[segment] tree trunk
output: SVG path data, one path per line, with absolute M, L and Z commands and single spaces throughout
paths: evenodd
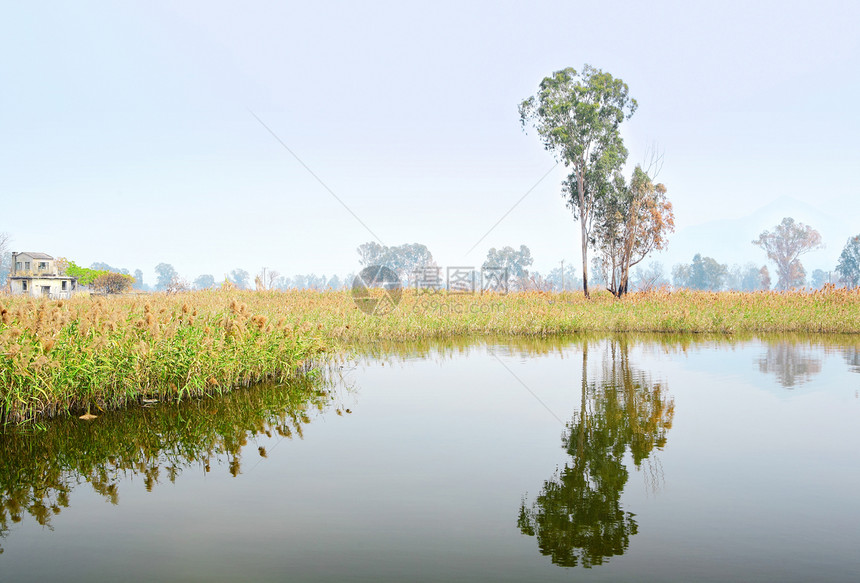
M 629 260 L 626 256 L 622 256 L 622 263 L 620 269 L 619 281 L 617 297 L 620 298 L 627 293 L 628 288 L 629 272 Z
M 583 289 L 585 298 L 589 298 L 588 283 L 587 245 L 587 222 L 588 216 L 585 204 L 583 169 L 577 168 L 577 187 L 579 203 L 581 230 L 582 261 L 583 283 Z
M 621 264 L 621 268 L 618 297 L 620 298 L 628 292 L 628 288 L 629 276 L 633 253 L 633 248 L 639 231 L 638 224 L 638 220 L 641 201 L 635 197 L 631 205 L 630 214 L 626 223 L 626 237 L 622 249 Z
M 583 276 L 583 288 L 585 297 L 589 299 L 587 267 L 587 237 L 585 224 L 583 220 L 581 234 L 582 254 Z

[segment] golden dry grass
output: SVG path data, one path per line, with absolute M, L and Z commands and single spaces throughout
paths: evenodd
M 198 295 L 178 296 L 155 295 L 140 297 L 77 298 L 64 301 L 17 299 L 0 303 L 0 406 L 4 423 L 25 421 L 66 412 L 110 409 L 146 399 L 172 400 L 222 391 L 268 379 L 278 381 L 307 369 L 323 348 L 308 336 L 298 335 L 286 325 L 250 311 L 247 304 L 236 298 Z
M 813 293 L 660 291 L 631 294 L 620 300 L 601 292 L 586 301 L 581 294 L 530 292 L 495 295 L 420 294 L 407 289 L 394 310 L 384 315 L 368 315 L 358 307 L 349 292 L 290 291 L 286 292 L 211 291 L 174 295 L 159 294 L 50 301 L 16 297 L 0 298 L 0 405 L 4 422 L 19 422 L 67 412 L 115 408 L 150 397 L 162 400 L 218 392 L 268 379 L 280 380 L 307 369 L 325 351 L 336 352 L 359 344 L 468 336 L 541 336 L 587 332 L 631 332 L 704 334 L 825 333 L 860 333 L 860 291 L 830 288 Z

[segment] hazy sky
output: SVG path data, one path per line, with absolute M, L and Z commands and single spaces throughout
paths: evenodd
M 860 208 L 857 184 L 860 124 L 860 3 L 854 2 L 527 2 L 147 2 L 6 3 L 0 23 L 0 230 L 12 234 L 14 250 L 42 251 L 87 265 L 96 261 L 143 271 L 150 284 L 158 262 L 172 263 L 188 280 L 207 272 L 219 279 L 236 266 L 254 273 L 264 266 L 284 273 L 344 274 L 357 269 L 356 246 L 374 238 L 254 117 L 255 113 L 384 244 L 425 243 L 443 266 L 480 265 L 489 246 L 530 245 L 539 271 L 549 271 L 561 258 L 578 261 L 577 226 L 559 194 L 564 168 L 557 167 L 470 253 L 466 253 L 555 164 L 535 135 L 522 132 L 516 107 L 553 70 L 588 63 L 626 81 L 640 108 L 623 130 L 634 164 L 654 141 L 666 155 L 662 175 L 680 227 L 744 215 L 782 196 L 790 196 L 857 224 Z

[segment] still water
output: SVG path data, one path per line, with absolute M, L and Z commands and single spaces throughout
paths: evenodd
M 239 391 L 223 397 L 103 415 L 94 421 L 60 420 L 41 433 L 0 435 L 0 581 L 222 580 L 289 581 L 858 581 L 860 571 L 860 339 L 851 337 L 727 339 L 676 337 L 614 336 L 456 342 L 374 347 L 322 380 Z

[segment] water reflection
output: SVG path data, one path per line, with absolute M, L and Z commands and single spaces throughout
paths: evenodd
M 532 505 L 521 504 L 517 525 L 524 534 L 536 537 L 541 554 L 551 557 L 553 563 L 567 567 L 582 566 L 587 568 L 602 564 L 610 558 L 625 553 L 630 537 L 639 531 L 634 514 L 621 508 L 620 497 L 629 477 L 623 459 L 628 450 L 638 470 L 655 448 L 663 448 L 673 419 L 674 403 L 662 384 L 653 382 L 644 372 L 635 370 L 630 363 L 627 340 L 610 341 L 599 378 L 588 381 L 588 342 L 583 342 L 581 397 L 580 407 L 566 427 L 562 437 L 562 446 L 572 458 L 545 483 Z
M 526 358 L 541 357 L 553 357 L 566 358 L 572 348 L 587 342 L 597 343 L 606 338 L 606 334 L 591 332 L 568 335 L 534 336 L 454 336 L 409 340 L 381 340 L 365 343 L 356 343 L 352 348 L 352 355 L 357 361 L 394 363 L 413 360 L 435 359 L 440 362 L 469 354 L 474 351 L 481 352 L 488 346 L 492 346 L 495 354 Z M 701 334 L 625 333 L 624 338 L 629 345 L 640 346 L 650 350 L 672 353 L 683 353 L 691 349 L 703 346 L 733 346 L 746 341 L 752 341 L 757 338 L 751 334 L 734 336 Z
M 774 374 L 781 386 L 791 389 L 808 381 L 816 374 L 820 373 L 822 368 L 822 359 L 818 356 L 822 352 L 802 343 L 790 341 L 769 342 L 763 358 L 758 360 L 759 372 Z
M 119 501 L 119 481 L 130 475 L 141 475 L 147 492 L 164 479 L 173 483 L 186 468 L 196 467 L 208 472 L 221 465 L 235 477 L 242 469 L 241 449 L 256 435 L 302 436 L 302 426 L 310 422 L 310 410 L 322 410 L 333 399 L 326 383 L 319 379 L 305 378 L 283 386 L 262 386 L 236 391 L 217 397 L 106 414 L 89 423 L 74 418 L 59 419 L 49 424 L 46 430 L 29 432 L 11 431 L 0 435 L 0 538 L 6 537 L 12 525 L 21 521 L 28 514 L 40 524 L 50 528 L 52 517 L 68 507 L 71 490 L 85 482 L 114 505 Z M 261 447 L 256 451 L 265 458 L 266 451 Z
M 849 368 L 852 372 L 856 372 L 860 373 L 860 346 L 855 346 L 851 347 L 846 347 L 844 350 L 844 357 L 847 364 Z
M 770 544 L 758 517 L 781 521 L 800 499 L 814 499 L 824 509 L 820 521 L 809 511 L 796 517 L 803 531 L 845 533 L 832 527 L 849 507 L 851 454 L 832 455 L 835 465 L 812 464 L 795 480 L 781 474 L 755 492 L 720 481 L 719 467 L 693 491 L 722 510 L 705 529 L 687 490 L 661 493 L 660 519 L 646 523 L 643 506 L 631 507 L 623 494 L 638 470 L 648 481 L 659 466 L 655 452 L 665 445 L 675 410 L 666 384 L 651 379 L 670 373 L 673 392 L 685 402 L 686 434 L 678 423 L 671 431 L 675 447 L 671 480 L 687 482 L 702 470 L 701 455 L 726 454 L 742 473 L 758 471 L 767 455 L 778 456 L 762 475 L 814 459 L 796 432 L 779 433 L 806 420 L 804 414 L 781 421 L 763 413 L 760 427 L 754 409 L 745 413 L 746 438 L 722 433 L 718 423 L 749 390 L 746 382 L 725 388 L 725 375 L 702 375 L 736 365 L 750 385 L 765 390 L 772 385 L 752 364 L 789 337 L 775 337 L 749 342 L 733 337 L 623 335 L 611 340 L 594 336 L 498 339 L 463 338 L 373 346 L 387 366 L 371 369 L 361 395 L 369 405 L 342 433 L 322 431 L 304 449 L 304 465 L 288 465 L 295 496 L 273 497 L 273 505 L 237 504 L 226 513 L 231 530 L 255 534 L 257 568 L 280 574 L 289 563 L 310 570 L 344 556 L 350 564 L 332 572 L 385 581 L 380 572 L 396 556 L 404 572 L 422 572 L 444 561 L 456 570 L 459 550 L 468 546 L 470 558 L 496 556 L 496 569 L 513 580 L 546 580 L 547 568 L 559 577 L 570 575 L 550 564 L 586 567 L 611 563 L 589 574 L 623 580 L 633 570 L 663 564 L 667 581 L 685 551 L 711 547 L 710 557 L 742 555 L 747 540 Z M 50 424 L 46 432 L 0 435 L 0 534 L 22 520 L 47 525 L 69 505 L 84 507 L 76 488 L 92 489 L 106 500 L 131 502 L 132 487 L 120 480 L 135 476 L 157 494 L 143 498 L 154 509 L 159 485 L 207 469 L 223 477 L 249 471 L 266 453 L 254 444 L 254 435 L 301 435 L 303 426 L 334 397 L 314 383 L 283 390 L 268 386 L 192 403 L 105 415 L 89 424 L 73 419 Z M 552 403 L 569 402 L 562 440 L 564 464 L 553 474 L 552 461 L 529 478 L 531 495 L 520 503 L 505 476 L 520 478 L 534 466 L 510 467 L 511 459 L 527 458 L 532 443 L 516 434 L 504 444 L 518 452 L 499 451 L 490 476 L 498 476 L 499 490 L 486 491 L 486 481 L 465 479 L 470 468 L 480 467 L 486 455 L 451 456 L 454 447 L 474 450 L 481 442 L 469 442 L 471 420 L 458 399 L 469 390 L 461 382 L 484 385 L 485 368 L 507 375 L 487 353 L 542 360 L 528 371 L 554 387 Z M 803 338 L 798 349 L 808 356 L 832 354 L 858 369 L 860 341 L 855 338 Z M 834 452 L 850 451 L 849 413 L 827 408 L 817 423 L 840 430 L 820 432 Z M 390 376 L 388 362 L 415 358 L 452 359 L 464 367 L 432 373 L 438 367 L 408 364 Z M 208 504 L 196 514 L 205 524 L 212 508 L 232 499 L 238 488 L 208 488 L 200 492 Z M 0 570 L 17 561 L 22 571 L 40 559 L 41 545 L 7 552 Z M 476 421 L 508 435 L 521 416 L 493 415 L 491 410 Z M 822 475 L 846 487 L 832 496 L 831 507 L 815 497 Z M 190 557 L 203 556 L 217 537 L 200 537 L 177 548 Z M 220 554 L 209 565 L 223 577 L 245 545 Z M 128 515 L 126 524 L 144 535 L 173 527 L 171 515 L 154 525 L 138 525 Z M 400 467 L 397 461 L 414 458 L 417 444 L 435 465 Z M 549 418 L 541 412 L 523 426 L 522 436 L 545 428 Z M 761 515 L 747 516 L 750 505 L 734 507 L 734 500 L 748 495 L 764 508 Z M 60 534 L 73 533 L 72 512 L 54 520 Z M 635 549 L 659 549 L 644 559 L 630 552 L 623 562 L 611 559 L 627 552 L 632 540 Z M 256 492 L 260 471 L 233 485 Z M 357 456 L 343 456 L 339 447 L 344 436 L 356 445 Z M 436 496 L 462 501 L 440 515 Z M 448 372 L 465 373 L 451 391 L 438 391 L 439 385 L 455 378 Z M 476 559 L 472 580 L 488 577 L 486 563 Z M 464 440 L 444 440 L 439 428 L 457 430 Z M 811 555 L 839 538 L 818 537 Z M 466 400 L 466 411 L 483 411 L 483 400 Z M 425 383 L 413 393 L 400 387 L 404 380 Z M 792 557 L 777 543 L 765 555 Z M 583 377 L 571 390 L 564 388 L 581 366 Z M 402 439 L 399 430 L 414 423 L 421 429 Z M 116 526 L 115 516 L 99 515 L 91 520 Z M 691 548 L 668 548 L 690 535 Z M 791 414 L 801 399 L 786 399 L 786 411 Z M 728 404 L 717 412 L 696 402 Z M 91 547 L 110 546 L 110 541 L 92 538 Z M 491 391 L 481 398 L 504 399 L 508 395 Z M 520 508 L 516 531 L 511 502 Z M 49 543 L 62 550 L 62 535 Z M 46 564 L 66 555 L 51 552 Z M 798 533 L 795 548 L 807 548 Z M 10 535 L 24 540 L 26 528 Z M 417 496 L 428 502 L 415 511 Z M 110 540 L 115 529 L 107 528 L 102 536 Z M 804 489 L 791 489 L 808 476 Z M 549 428 L 554 444 L 559 429 Z M 330 505 L 335 491 L 340 505 Z M 854 557 L 840 550 L 834 557 Z M 290 518 L 267 521 L 270 515 Z M 159 556 L 144 549 L 139 555 Z

